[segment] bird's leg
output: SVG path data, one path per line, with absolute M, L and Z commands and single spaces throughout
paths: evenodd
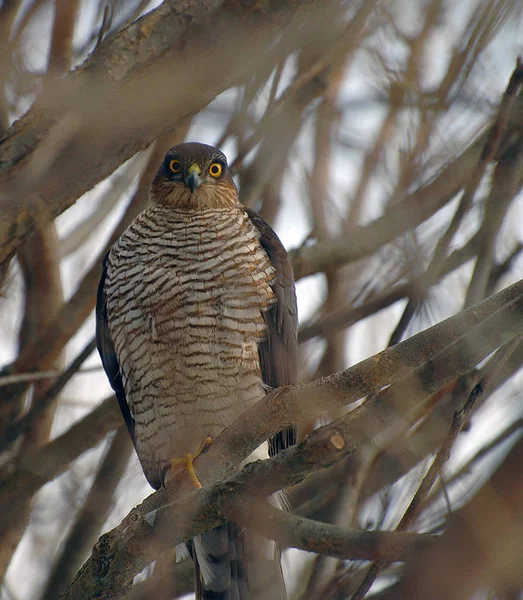
M 193 484 L 196 488 L 201 488 L 202 486 L 196 474 L 194 467 L 194 461 L 207 447 L 211 445 L 213 441 L 211 437 L 205 437 L 195 454 L 186 453 L 183 458 L 174 458 L 170 460 L 172 470 L 178 470 L 180 464 L 184 466 Z

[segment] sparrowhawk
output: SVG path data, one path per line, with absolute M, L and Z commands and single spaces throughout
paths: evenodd
M 106 256 L 97 299 L 97 341 L 103 365 L 115 393 L 148 482 L 155 488 L 160 488 L 169 469 L 183 457 L 189 456 L 188 471 L 192 469 L 192 460 L 208 442 L 271 389 L 296 382 L 297 358 L 297 309 L 292 269 L 287 253 L 273 230 L 253 211 L 242 206 L 224 154 L 216 148 L 198 143 L 184 143 L 169 150 L 152 183 L 149 204 L 115 243 Z M 284 598 L 284 589 L 274 582 L 279 565 L 269 567 L 269 573 L 260 573 L 260 565 L 277 562 L 276 553 L 265 562 L 268 543 L 254 543 L 255 538 L 230 523 L 197 537 L 190 546 L 196 569 L 197 598 Z M 289 428 L 268 441 L 271 455 L 294 442 L 295 431 Z

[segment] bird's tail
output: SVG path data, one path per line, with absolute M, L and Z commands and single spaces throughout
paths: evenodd
M 228 523 L 194 538 L 192 552 L 195 565 L 196 587 L 196 600 L 287 600 L 281 568 L 279 550 L 274 542 L 267 540 L 249 530 L 242 529 L 233 523 Z

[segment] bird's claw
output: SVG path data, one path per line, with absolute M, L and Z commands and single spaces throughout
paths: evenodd
M 211 437 L 206 437 L 201 443 L 195 454 L 186 453 L 183 458 L 174 458 L 170 460 L 170 468 L 174 471 L 179 471 L 180 466 L 184 466 L 194 487 L 198 489 L 203 488 L 196 474 L 194 466 L 194 461 L 207 447 L 211 445 L 213 441 Z

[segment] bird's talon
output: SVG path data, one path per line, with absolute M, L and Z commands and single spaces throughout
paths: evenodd
M 202 442 L 194 455 L 189 453 L 185 454 L 184 458 L 174 458 L 170 460 L 171 470 L 176 471 L 180 471 L 180 466 L 184 467 L 189 477 L 195 488 L 200 489 L 202 486 L 196 474 L 194 466 L 194 461 L 207 447 L 211 445 L 213 441 L 211 437 L 206 437 Z
M 190 454 L 186 454 L 185 458 L 186 462 L 186 468 L 190 479 L 194 486 L 198 489 L 203 488 L 196 474 L 194 467 L 194 460 L 198 454 L 194 456 Z
M 202 442 L 194 456 L 194 458 L 196 458 L 209 446 L 213 443 L 213 439 L 209 436 L 207 436 Z

